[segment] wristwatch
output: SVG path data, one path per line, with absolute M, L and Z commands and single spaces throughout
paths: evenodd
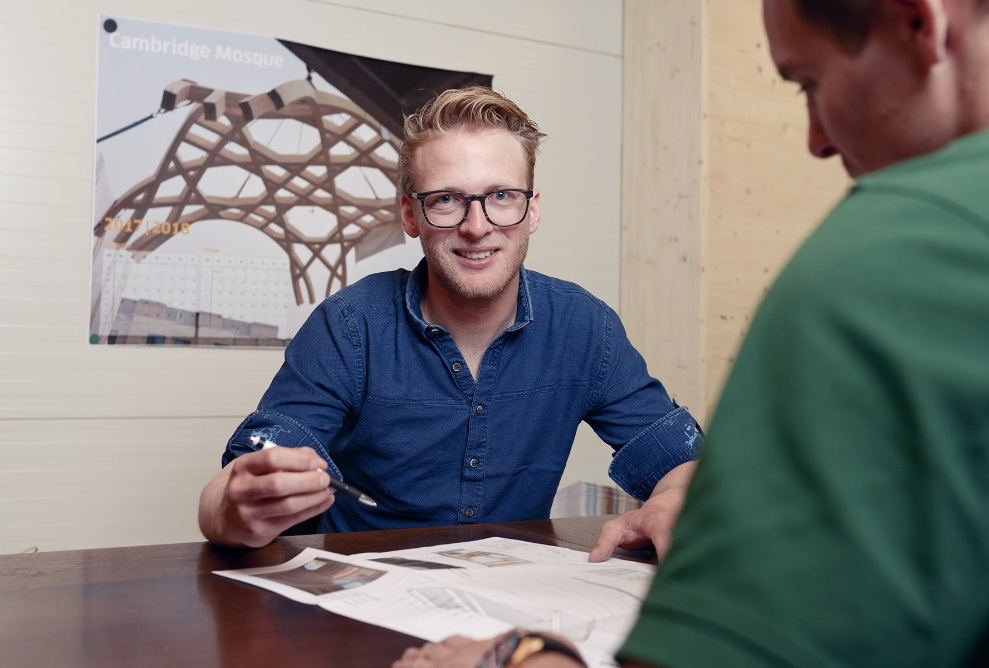
M 494 645 L 482 658 L 476 668 L 511 668 L 517 666 L 528 657 L 540 652 L 554 652 L 567 656 L 586 668 L 586 664 L 578 653 L 565 644 L 553 638 L 538 633 L 519 629 L 513 632 Z

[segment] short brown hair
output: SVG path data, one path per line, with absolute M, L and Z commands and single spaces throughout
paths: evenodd
M 446 90 L 430 101 L 413 114 L 404 118 L 404 140 L 400 149 L 399 168 L 400 174 L 399 186 L 400 194 L 409 195 L 416 191 L 411 170 L 412 159 L 415 152 L 423 143 L 440 134 L 460 129 L 476 131 L 487 129 L 504 129 L 514 134 L 524 148 L 528 162 L 528 188 L 533 186 L 536 153 L 541 141 L 546 135 L 538 130 L 538 126 L 513 102 L 503 95 L 485 86 L 474 85 L 463 88 Z
M 807 21 L 829 28 L 835 35 L 849 50 L 856 52 L 861 49 L 867 38 L 878 7 L 878 0 L 793 0 L 798 13 Z
M 864 45 L 876 16 L 879 0 L 793 0 L 798 14 L 807 21 L 829 28 L 848 50 L 857 53 Z M 975 0 L 976 6 L 983 10 L 989 10 L 989 0 Z

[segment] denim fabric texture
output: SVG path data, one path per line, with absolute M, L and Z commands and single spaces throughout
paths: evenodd
M 476 382 L 449 332 L 422 319 L 419 288 L 426 279 L 425 260 L 413 271 L 401 270 L 371 275 L 327 298 L 315 310 L 285 351 L 285 360 L 256 409 L 239 426 L 228 443 L 222 463 L 255 449 L 248 439 L 257 434 L 286 447 L 310 446 L 329 462 L 329 473 L 354 485 L 378 501 L 379 508 L 366 507 L 340 493 L 318 525 L 323 532 L 547 518 L 580 422 L 584 420 L 615 452 L 608 475 L 628 493 L 644 501 L 662 476 L 676 466 L 699 456 L 704 438 L 688 410 L 675 404 L 659 381 L 649 376 L 644 360 L 632 346 L 615 311 L 579 286 L 522 269 L 516 322 L 494 341 L 484 355 Z

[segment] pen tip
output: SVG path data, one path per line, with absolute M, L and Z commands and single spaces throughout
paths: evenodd
M 358 501 L 368 506 L 377 507 L 378 503 L 366 495 L 362 494 Z

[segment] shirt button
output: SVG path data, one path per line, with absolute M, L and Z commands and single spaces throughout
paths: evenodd
M 473 508 L 469 507 L 464 510 L 464 515 L 469 518 L 473 516 L 474 512 Z
M 476 408 L 476 413 L 477 415 L 481 415 L 483 412 L 483 406 L 479 405 Z
M 455 362 L 452 366 L 453 371 L 458 372 L 462 369 L 462 367 L 461 363 L 457 362 Z
M 476 468 L 479 464 L 479 459 L 475 457 L 470 459 L 469 464 L 470 468 Z
M 435 336 L 439 334 L 439 329 L 436 328 L 432 328 L 430 331 L 431 334 Z

